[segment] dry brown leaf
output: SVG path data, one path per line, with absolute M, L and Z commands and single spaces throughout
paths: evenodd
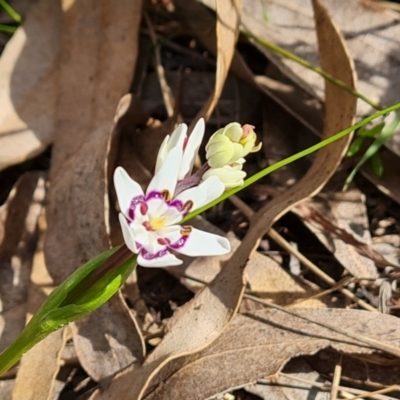
M 209 100 L 203 107 L 197 117 L 203 117 L 208 120 L 219 100 L 226 80 L 235 51 L 235 47 L 239 32 L 239 27 L 242 4 L 242 0 L 220 0 L 216 2 L 217 23 L 216 24 L 216 36 L 217 42 L 216 44 L 217 56 L 216 75 L 214 91 Z
M 272 84 L 263 77 L 255 77 L 239 53 L 236 50 L 233 55 L 231 66 L 231 71 L 248 84 L 260 91 L 268 96 L 307 127 L 314 133 L 319 134 L 322 123 L 320 113 L 315 111 L 315 108 L 308 105 L 303 101 L 301 105 L 297 102 L 293 108 L 293 98 L 298 97 L 298 93 L 288 95 L 287 91 L 282 88 L 282 85 Z M 174 2 L 177 13 L 184 24 L 190 28 L 193 34 L 206 49 L 215 55 L 217 54 L 216 47 L 217 49 L 215 31 L 209 27 L 216 25 L 215 19 L 198 1 L 176 0 Z M 216 3 L 214 0 L 202 0 L 208 6 L 214 9 Z
M 398 14 L 378 6 L 376 2 L 351 0 L 337 7 L 332 1 L 324 0 L 324 3 L 346 38 L 350 52 L 356 63 L 360 80 L 358 90 L 374 101 L 387 106 L 400 101 L 398 78 L 400 66 L 397 50 L 399 46 L 398 40 L 400 29 L 398 25 Z M 313 23 L 310 2 L 301 0 L 269 0 L 265 6 L 261 2 L 245 1 L 242 16 L 242 29 L 293 52 L 313 64 L 318 65 L 317 47 L 313 30 Z M 400 152 L 400 133 L 396 133 L 387 145 L 396 155 L 383 149 L 386 171 L 382 177 L 377 177 L 368 165 L 362 168 L 362 173 L 384 193 L 400 202 L 400 197 L 396 178 Z M 284 59 L 272 52 L 260 47 L 279 68 L 283 72 L 299 85 L 318 98 L 323 98 L 324 80 L 317 74 L 289 60 Z M 261 85 L 267 85 L 270 95 L 276 95 L 275 100 L 313 132 L 319 134 L 319 113 L 313 105 L 305 110 L 302 102 L 295 102 L 281 89 L 276 89 L 262 77 L 257 77 L 257 82 Z M 372 112 L 372 107 L 359 99 L 357 111 L 360 117 Z M 201 0 L 210 7 L 215 7 L 213 0 Z M 247 76 L 243 68 L 237 68 L 239 76 Z M 264 10 L 268 15 L 268 22 L 264 18 Z
M 47 212 L 48 232 L 45 247 L 46 265 L 57 285 L 84 263 L 109 247 L 108 225 L 107 216 L 108 211 L 107 162 L 111 139 L 119 118 L 124 111 L 124 104 L 114 113 L 119 100 L 129 90 L 137 55 L 137 42 L 141 11 L 141 1 L 126 0 L 116 4 L 109 0 L 99 2 L 95 0 L 85 1 L 77 0 L 72 2 L 65 0 L 63 4 L 64 20 L 61 62 L 64 66 L 60 74 L 60 93 L 57 112 L 57 133 L 55 137 L 50 178 L 51 182 Z M 131 363 L 143 357 L 140 337 L 128 311 L 120 303 L 117 308 L 114 302 L 122 301 L 116 296 L 111 302 L 84 320 L 77 322 L 78 332 L 82 330 L 82 342 L 75 336 L 75 344 L 82 343 L 81 360 L 88 373 L 100 379 L 113 374 L 122 367 L 121 362 Z M 125 329 L 114 338 L 115 330 L 102 331 L 93 327 L 113 312 L 115 325 Z M 124 359 L 116 359 L 112 351 L 119 353 L 123 349 L 126 353 Z M 90 360 L 86 346 L 86 339 L 91 342 L 93 350 Z M 101 365 L 100 369 L 90 369 L 95 364 Z M 109 336 L 105 347 L 104 334 Z
M 21 177 L 12 191 L 6 203 L 0 209 L 0 332 L 0 351 L 9 345 L 22 330 L 25 326 L 29 285 L 35 248 L 38 239 L 37 228 L 38 219 L 42 209 L 45 195 L 45 175 L 41 172 L 28 172 Z
M 357 243 L 362 244 L 366 247 L 371 244 L 371 237 L 368 228 L 368 218 L 366 212 L 364 196 L 357 190 L 352 190 L 345 193 L 335 193 L 324 196 L 320 196 L 312 201 L 302 204 L 295 208 L 294 212 L 304 218 L 306 225 L 317 237 L 321 242 L 350 273 L 357 278 L 377 279 L 378 274 L 373 260 L 360 254 L 360 252 L 340 235 L 341 231 L 353 238 L 353 245 Z M 313 216 L 318 214 L 321 218 L 319 218 L 320 224 Z M 325 220 L 327 225 L 323 224 Z
M 155 390 L 146 400 L 156 400 L 177 398 L 202 400 L 229 388 L 243 385 L 269 375 L 276 374 L 289 359 L 300 355 L 313 354 L 324 348 L 331 347 L 345 353 L 370 354 L 375 351 L 365 346 L 360 342 L 317 325 L 276 310 L 263 310 L 249 315 L 238 315 L 220 337 L 208 348 L 187 358 L 183 367 Z M 353 335 L 361 334 L 378 340 L 389 345 L 400 346 L 400 321 L 395 317 L 362 311 L 335 309 L 296 309 L 297 314 L 326 325 L 334 323 Z
M 121 370 L 127 366 L 132 364 L 136 367 L 143 361 L 145 350 L 145 345 L 138 326 L 130 311 L 126 305 L 121 295 L 117 294 L 98 310 L 91 314 L 89 317 L 71 325 L 74 341 L 76 353 L 84 369 L 89 372 L 92 379 L 99 381 L 112 375 Z
M 55 107 L 57 100 L 57 81 L 61 31 L 62 19 L 60 3 L 56 1 L 39 0 L 32 5 L 22 25 L 8 42 L 0 59 L 0 170 L 33 157 L 48 147 L 53 139 Z
M 51 399 L 54 383 L 60 364 L 60 357 L 65 344 L 65 330 L 61 329 L 52 333 L 25 354 L 22 358 L 12 395 L 12 400 L 40 400 Z
M 256 214 L 259 218 L 244 239 L 241 245 L 214 281 L 197 294 L 195 298 L 176 312 L 170 321 L 167 334 L 139 370 L 129 368 L 114 379 L 106 390 L 95 392 L 91 399 L 101 400 L 119 398 L 141 399 L 150 384 L 155 385 L 178 369 L 182 362 L 178 358 L 200 350 L 217 338 L 235 314 L 244 290 L 243 271 L 255 243 L 264 232 L 269 229 L 273 221 L 296 203 L 317 192 L 336 169 L 346 149 L 349 137 L 323 149 L 319 152 L 312 167 L 296 188 L 273 200 L 272 205 Z M 316 24 L 321 50 L 321 62 L 325 69 L 354 88 L 353 68 L 340 36 L 320 3 L 315 1 Z M 328 84 L 326 92 L 326 113 L 324 135 L 326 138 L 352 124 L 355 112 L 355 101 L 353 97 Z

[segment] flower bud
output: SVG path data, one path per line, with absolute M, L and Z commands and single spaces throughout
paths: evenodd
M 242 169 L 242 162 L 238 162 L 231 165 L 226 165 L 222 167 L 216 168 L 210 168 L 203 174 L 202 179 L 204 180 L 211 176 L 217 176 L 220 180 L 225 186 L 225 190 L 226 190 L 243 185 L 246 174 Z
M 254 130 L 254 126 L 246 124 L 242 126 L 238 123 L 234 122 L 229 124 L 215 132 L 211 137 L 206 147 L 206 157 L 211 168 L 220 168 L 236 162 L 250 153 L 258 151 L 261 147 L 261 143 L 255 146 L 257 136 Z

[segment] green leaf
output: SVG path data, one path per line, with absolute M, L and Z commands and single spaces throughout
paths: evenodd
M 109 250 L 99 255 L 77 270 L 50 294 L 48 298 L 39 310 L 33 317 L 23 331 L 16 339 L 0 356 L 0 375 L 17 362 L 23 354 L 51 333 L 65 325 L 89 314 L 106 302 L 118 291 L 129 275 L 135 269 L 137 256 L 133 254 L 124 246 Z
M 22 19 L 20 15 L 4 0 L 0 0 L 0 5 L 9 16 L 17 23 L 21 23 L 22 21 Z
M 379 177 L 380 177 L 383 175 L 384 169 L 382 161 L 379 153 L 375 153 L 371 158 L 371 164 L 373 172 Z
M 346 155 L 347 157 L 351 157 L 358 153 L 359 152 L 363 142 L 364 142 L 365 139 L 362 137 L 357 137 L 351 144 L 348 150 Z
M 362 128 L 358 131 L 357 132 L 357 136 L 363 137 L 367 137 L 372 138 L 370 137 L 375 137 L 376 135 L 381 133 L 385 125 L 384 121 L 369 129 L 363 128 Z
M 386 127 L 379 136 L 378 136 L 367 150 L 346 179 L 343 189 L 343 191 L 347 190 L 349 186 L 353 180 L 355 175 L 364 164 L 375 155 L 386 141 L 394 134 L 396 129 L 400 122 L 400 114 L 398 114 L 389 126 Z

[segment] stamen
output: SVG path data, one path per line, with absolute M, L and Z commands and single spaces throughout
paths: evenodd
M 171 193 L 167 190 L 163 190 L 162 193 L 162 195 L 165 201 L 170 201 L 172 198 Z
M 142 224 L 145 228 L 147 231 L 151 231 L 153 230 L 152 227 L 148 221 L 143 222 Z
M 168 245 L 172 242 L 167 238 L 158 238 L 157 240 L 158 244 L 163 245 Z
M 190 226 L 181 226 L 180 234 L 184 237 L 187 236 L 189 236 L 192 230 L 192 227 Z
M 148 206 L 146 202 L 142 202 L 140 205 L 140 211 L 142 215 L 146 215 L 148 211 Z

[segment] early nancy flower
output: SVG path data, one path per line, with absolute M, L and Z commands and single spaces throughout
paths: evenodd
M 138 254 L 138 264 L 147 267 L 161 267 L 179 265 L 183 262 L 172 253 L 176 252 L 190 256 L 222 255 L 230 251 L 229 241 L 223 237 L 196 229 L 189 225 L 181 225 L 177 224 L 190 212 L 197 209 L 219 197 L 224 191 L 224 185 L 217 176 L 211 176 L 198 185 L 185 190 L 174 196 L 179 178 L 191 169 L 192 161 L 185 163 L 185 153 L 182 146 L 178 143 L 175 147 L 170 146 L 145 193 L 141 189 L 140 185 L 130 178 L 124 169 L 118 166 L 114 175 L 114 182 L 121 211 L 119 218 L 125 242 L 128 248 L 134 253 Z M 192 159 L 196 153 L 192 154 L 187 153 L 187 160 Z
M 215 132 L 211 137 L 206 147 L 206 157 L 211 168 L 218 168 L 238 162 L 242 164 L 244 161 L 240 160 L 250 153 L 258 151 L 261 147 L 261 143 L 255 146 L 257 136 L 254 130 L 254 126 L 248 124 L 241 126 L 239 123 L 233 122 Z

